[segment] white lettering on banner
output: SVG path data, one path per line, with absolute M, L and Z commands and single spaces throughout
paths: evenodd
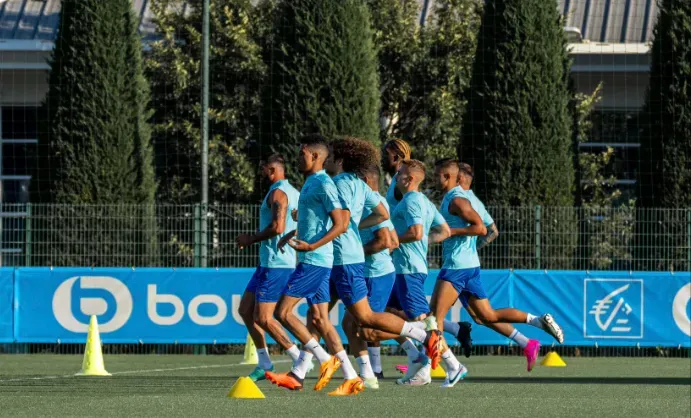
M 231 309 L 233 318 L 235 322 L 239 324 L 244 325 L 244 322 L 242 318 L 239 314 L 239 308 L 241 301 L 242 295 L 238 295 L 234 294 L 231 297 Z
M 150 320 L 158 325 L 163 325 L 167 326 L 174 325 L 180 322 L 184 316 L 185 310 L 182 300 L 178 297 L 172 294 L 157 294 L 157 286 L 150 283 L 147 287 L 148 291 L 147 300 L 147 312 Z M 198 325 L 207 326 L 212 326 L 220 324 L 225 318 L 227 314 L 227 306 L 224 300 L 220 296 L 211 294 L 202 294 L 194 297 L 190 302 L 188 309 L 190 320 Z M 216 306 L 217 312 L 212 316 L 201 316 L 198 312 L 198 307 L 203 304 L 212 304 Z M 162 316 L 157 313 L 157 305 L 165 303 L 173 305 L 174 309 L 174 313 L 169 316 Z
M 673 310 L 673 317 L 676 324 L 682 332 L 691 337 L 691 320 L 687 313 L 687 307 L 691 299 L 691 282 L 682 287 L 677 293 L 674 299 L 672 308 Z
M 72 309 L 72 292 L 75 282 L 79 281 L 80 289 L 100 289 L 111 293 L 115 299 L 115 313 L 110 320 L 99 325 L 100 332 L 106 333 L 118 330 L 129 320 L 133 307 L 132 297 L 127 287 L 120 281 L 111 277 L 89 276 L 77 276 L 66 280 L 58 286 L 53 296 L 52 305 L 54 315 L 59 324 L 68 331 L 80 333 L 88 333 L 88 323 L 83 323 L 75 318 Z M 85 297 L 80 299 L 79 308 L 84 315 L 103 315 L 108 309 L 108 302 L 101 298 Z

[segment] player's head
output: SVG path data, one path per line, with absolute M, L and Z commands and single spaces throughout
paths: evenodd
M 301 143 L 298 158 L 298 168 L 300 172 L 304 174 L 317 172 L 322 169 L 329 154 L 329 148 L 326 140 L 321 134 L 311 134 L 305 136 L 301 139 Z
M 382 160 L 382 166 L 385 172 L 389 173 L 390 175 L 394 175 L 399 169 L 402 161 L 411 159 L 411 149 L 408 143 L 401 139 L 394 139 L 387 142 L 383 147 Z
M 472 184 L 474 176 L 474 172 L 472 168 L 469 164 L 461 162 L 459 165 L 459 185 L 465 190 L 469 190 Z
M 401 163 L 401 167 L 398 172 L 397 188 L 404 194 L 410 191 L 417 191 L 425 176 L 425 166 L 421 161 L 409 159 L 411 160 L 403 160 Z
M 331 152 L 333 157 L 328 160 L 327 167 L 327 171 L 331 175 L 337 174 L 342 171 L 359 175 L 366 169 L 372 166 L 378 165 L 380 158 L 380 152 L 374 145 L 365 140 L 357 138 L 344 136 L 346 137 L 339 137 L 331 142 Z
M 458 185 L 459 173 L 459 163 L 457 160 L 450 158 L 439 159 L 435 164 L 435 184 L 438 190 L 442 191 L 446 191 L 450 190 Z
M 367 167 L 359 173 L 359 177 L 374 191 L 377 192 L 379 191 L 380 173 L 380 169 L 378 165 L 374 165 Z
M 284 157 L 280 154 L 275 153 L 268 156 L 260 161 L 260 170 L 263 177 L 272 183 L 281 180 L 285 178 L 285 161 Z

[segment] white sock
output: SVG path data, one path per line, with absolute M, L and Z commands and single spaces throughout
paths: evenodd
M 347 354 L 344 349 L 335 355 L 341 362 L 341 367 L 345 380 L 349 380 L 357 378 L 357 374 L 351 363 Z
M 444 320 L 444 331 L 454 336 L 456 336 L 458 333 L 460 329 L 460 325 L 456 322 L 452 322 L 447 320 Z
M 409 337 L 421 342 L 424 342 L 426 337 L 426 333 L 424 329 L 417 328 L 408 322 L 404 322 L 403 328 L 400 333 L 401 336 Z
M 321 364 L 329 360 L 331 356 L 328 354 L 314 338 L 312 338 L 305 344 L 305 348 L 311 352 L 315 356 L 319 362 Z
M 312 354 L 306 351 L 302 351 L 298 360 L 295 366 L 290 371 L 299 378 L 304 379 L 307 372 L 308 367 L 311 362 L 313 357 Z
M 510 334 L 509 338 L 511 339 L 518 344 L 521 348 L 525 348 L 527 345 L 529 341 L 529 339 L 522 334 L 516 329 L 515 328 L 511 334 Z
M 259 360 L 258 365 L 263 369 L 267 370 L 271 368 L 273 364 L 270 358 L 267 348 L 259 348 L 261 349 L 257 349 L 258 360 Z
M 291 358 L 294 361 L 298 360 L 298 359 L 300 355 L 300 351 L 296 345 L 292 345 L 287 351 L 286 349 L 286 352 Z
M 526 323 L 537 328 L 544 330 L 544 326 L 542 322 L 539 317 L 536 316 L 529 313 L 527 313 L 527 316 Z
M 406 339 L 406 340 L 401 346 L 406 352 L 408 357 L 409 363 L 411 363 L 419 357 L 419 351 L 412 341 L 408 339 Z
M 414 322 L 410 322 L 414 327 L 419 328 L 423 330 L 427 329 L 426 328 L 426 323 L 423 321 L 416 321 Z
M 369 355 L 362 355 L 356 359 L 360 370 L 360 377 L 365 378 L 363 379 L 371 378 L 375 377 L 374 374 L 371 362 L 370 361 Z
M 453 371 L 459 370 L 462 365 L 456 358 L 452 351 L 448 348 L 441 356 L 442 359 L 447 368 L 446 371 L 448 376 Z
M 378 373 L 382 372 L 381 355 L 381 347 L 368 347 L 368 351 L 370 359 L 372 366 L 373 372 Z

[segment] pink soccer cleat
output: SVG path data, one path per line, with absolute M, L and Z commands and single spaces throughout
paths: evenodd
M 528 372 L 532 371 L 534 365 L 536 361 L 539 354 L 540 347 L 540 343 L 536 340 L 529 340 L 528 344 L 524 349 L 524 354 L 527 360 L 527 370 Z

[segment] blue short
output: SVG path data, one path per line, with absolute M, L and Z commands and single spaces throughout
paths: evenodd
M 283 291 L 283 295 L 301 299 L 305 297 L 310 305 L 320 303 L 314 301 L 314 297 L 320 297 L 326 286 L 326 296 L 328 302 L 328 292 L 329 280 L 331 269 L 327 267 L 321 267 L 303 263 L 299 263 L 294 271 L 291 275 Z
M 333 266 L 331 273 L 331 280 L 337 292 L 338 297 L 341 299 L 345 306 L 350 306 L 360 301 L 368 296 L 368 289 L 364 274 L 364 263 L 357 263 L 359 264 L 337 265 Z
M 439 274 L 437 280 L 442 280 L 451 283 L 459 294 L 459 299 L 464 307 L 468 308 L 468 299 L 472 296 L 478 299 L 487 299 L 488 297 L 482 285 L 481 280 L 480 267 L 474 267 L 476 268 L 460 269 L 455 270 L 447 269 L 442 269 Z
M 278 301 L 288 281 L 290 276 L 294 271 L 294 269 L 286 268 L 271 268 L 259 266 L 256 270 L 248 284 L 245 291 L 250 292 L 255 294 L 255 301 L 262 303 L 274 303 Z
M 394 292 L 398 303 L 398 307 L 392 304 L 388 305 L 394 309 L 403 310 L 410 320 L 419 316 L 430 312 L 430 308 L 429 303 L 425 295 L 424 284 L 428 274 L 418 273 L 414 274 L 397 274 L 394 287 Z M 391 300 L 390 302 L 397 302 Z
M 393 272 L 385 275 L 371 278 L 366 278 L 366 281 L 368 293 L 367 294 L 370 307 L 375 312 L 384 312 L 390 298 L 396 277 L 395 272 Z

